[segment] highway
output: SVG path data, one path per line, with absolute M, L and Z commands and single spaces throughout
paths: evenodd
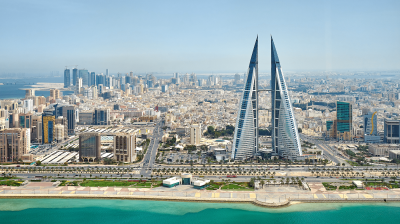
M 158 147 L 163 135 L 162 127 L 163 121 L 161 121 L 155 124 L 157 125 L 154 127 L 153 134 L 153 138 L 152 138 L 148 147 L 147 153 L 145 155 L 142 165 L 142 170 L 140 171 L 140 175 L 144 177 L 150 177 L 152 169 L 153 169 L 157 153 L 157 151 Z
M 315 144 L 315 146 L 323 151 L 324 153 L 325 158 L 332 161 L 338 165 L 340 165 L 344 162 L 346 166 L 350 166 L 346 161 L 346 159 L 340 155 L 338 155 L 338 153 L 336 149 L 334 149 L 325 142 L 327 141 L 323 141 L 312 138 L 312 137 L 301 134 L 300 135 L 301 139 L 305 140 L 311 143 Z

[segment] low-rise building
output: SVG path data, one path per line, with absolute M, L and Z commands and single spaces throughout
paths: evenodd
M 168 187 L 170 188 L 178 185 L 181 184 L 182 181 L 181 178 L 177 177 L 173 177 L 165 180 L 163 180 L 163 186 Z
M 369 152 L 371 152 L 374 156 L 378 156 L 389 157 L 389 151 L 391 150 L 395 150 L 400 149 L 400 146 L 395 144 L 370 144 L 368 150 L 369 148 Z
M 398 150 L 390 150 L 389 153 L 389 158 L 393 160 L 394 159 L 400 159 L 400 149 L 396 149 Z

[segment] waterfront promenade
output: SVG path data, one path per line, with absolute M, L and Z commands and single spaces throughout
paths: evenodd
M 328 191 L 319 183 L 309 183 L 311 190 L 302 190 L 292 187 L 268 187 L 259 190 L 253 191 L 207 190 L 196 190 L 191 186 L 183 185 L 172 188 L 159 187 L 155 188 L 139 188 L 117 187 L 91 187 L 69 186 L 55 187 L 52 182 L 32 182 L 26 185 L 18 187 L 0 186 L 0 198 L 53 198 L 110 198 L 131 199 L 154 200 L 200 201 L 219 202 L 246 202 L 269 207 L 283 206 L 297 201 L 302 202 L 342 202 L 383 201 L 400 201 L 400 189 L 390 190 L 350 190 Z

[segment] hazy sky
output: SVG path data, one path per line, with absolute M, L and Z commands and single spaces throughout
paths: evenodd
M 284 1 L 280 0 L 268 1 L 219 1 L 215 0 L 209 1 L 151 1 L 147 0 L 135 1 L 105 1 L 21 0 L 0 0 L 0 73 L 17 72 L 47 74 L 51 71 L 62 71 L 66 65 L 76 65 L 99 73 L 108 68 L 112 72 L 246 72 L 255 40 L 259 34 L 259 68 L 261 72 L 270 71 L 270 34 L 272 34 L 284 70 L 321 70 L 340 69 L 385 70 L 400 69 L 400 0 L 324 1 Z

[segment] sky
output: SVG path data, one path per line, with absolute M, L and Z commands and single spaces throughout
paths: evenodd
M 0 0 L 0 74 L 12 73 L 47 74 L 51 71 L 63 71 L 65 66 L 83 68 L 99 73 L 109 69 L 111 73 L 122 72 L 146 73 L 195 72 L 243 72 L 247 70 L 255 40 L 258 34 L 259 40 L 259 72 L 270 72 L 270 35 L 273 36 L 283 70 L 291 71 L 372 70 L 400 70 L 400 1 L 396 0 L 329 1 L 319 0 L 269 1 L 235 0 L 223 1 L 214 0 L 188 1 L 163 1 L 81 0 L 76 1 L 58 0 Z

